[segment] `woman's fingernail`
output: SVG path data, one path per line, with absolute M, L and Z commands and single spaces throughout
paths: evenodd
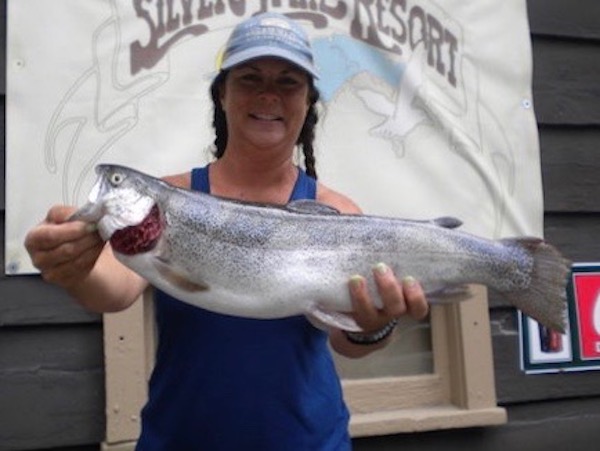
M 360 288 L 363 284 L 363 277 L 359 275 L 355 275 L 350 278 L 350 283 L 352 287 L 352 288 L 356 289 Z
M 375 271 L 380 275 L 385 275 L 389 271 L 389 267 L 384 263 L 380 262 L 374 268 Z
M 402 284 L 405 286 L 409 288 L 415 286 L 416 282 L 416 280 L 414 277 L 410 276 L 407 276 L 402 279 Z

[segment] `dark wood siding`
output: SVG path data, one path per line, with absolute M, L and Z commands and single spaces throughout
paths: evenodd
M 38 277 L 7 277 L 0 275 L 0 450 L 18 450 L 89 445 L 90 450 L 97 449 L 104 436 L 104 384 L 101 322 L 99 316 L 84 312 L 61 291 L 42 283 Z M 546 213 L 545 236 L 574 261 L 600 261 L 600 107 L 600 1 L 528 0 L 534 52 L 534 101 L 539 124 Z M 497 394 L 500 403 L 508 409 L 509 423 L 500 427 L 408 434 L 355 440 L 355 451 L 466 449 L 504 450 L 589 450 L 600 440 L 600 378 L 597 372 L 526 376 L 519 370 L 518 339 L 515 311 L 492 296 L 491 313 Z M 5 212 L 3 178 L 0 184 L 0 231 L 3 237 Z M 5 79 L 3 69 L 0 76 L 0 110 L 4 115 Z M 0 39 L 5 42 L 5 4 L 2 0 Z M 4 148 L 1 144 L 0 173 L 4 176 Z M 4 242 L 0 240 L 0 262 L 3 266 Z

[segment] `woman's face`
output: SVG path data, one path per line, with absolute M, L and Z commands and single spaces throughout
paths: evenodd
M 231 69 L 220 92 L 220 100 L 227 119 L 228 133 L 228 146 L 250 145 L 260 148 L 280 148 L 291 151 L 294 147 L 304 122 L 309 106 L 309 75 L 298 67 L 284 60 L 273 58 L 260 58 L 240 65 Z

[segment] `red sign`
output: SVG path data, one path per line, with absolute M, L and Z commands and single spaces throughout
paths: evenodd
M 596 359 L 600 359 L 600 273 L 578 273 L 573 275 L 573 281 L 578 320 L 579 332 L 579 338 L 581 349 L 581 357 L 583 360 Z

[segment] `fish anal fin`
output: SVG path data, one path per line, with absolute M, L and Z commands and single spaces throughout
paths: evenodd
M 164 261 L 157 259 L 155 266 L 160 275 L 171 284 L 180 290 L 191 293 L 195 292 L 208 291 L 209 286 L 189 280 L 188 278 L 167 265 Z
M 473 297 L 474 293 L 469 285 L 456 285 L 452 286 L 445 286 L 426 291 L 426 297 L 429 304 L 448 304 L 466 301 Z
M 352 332 L 359 332 L 363 330 L 356 322 L 352 316 L 348 313 L 327 310 L 323 309 L 316 305 L 313 305 L 306 314 L 306 315 L 311 324 L 320 329 L 325 330 L 330 327 L 334 327 L 340 329 Z

